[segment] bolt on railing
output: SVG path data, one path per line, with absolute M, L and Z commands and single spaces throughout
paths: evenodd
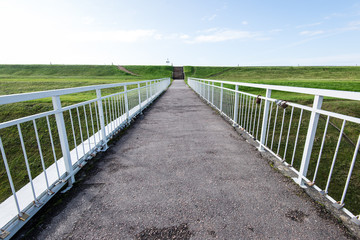
M 48 111 L 0 123 L 0 151 L 11 193 L 7 199 L 0 203 L 0 239 L 8 239 L 12 236 L 56 193 L 66 185 L 70 188 L 75 180 L 75 175 L 97 152 L 107 150 L 107 142 L 162 93 L 170 84 L 170 78 L 165 78 L 145 81 L 91 86 L 47 91 L 0 96 L 0 105 L 15 103 L 51 97 L 53 109 Z M 93 91 L 97 94 L 95 98 L 68 106 L 62 106 L 61 97 L 68 94 L 79 93 Z M 27 183 L 21 185 L 18 180 L 17 166 L 10 166 L 9 162 L 21 162 L 21 158 L 25 161 L 26 171 L 29 179 Z M 17 127 L 18 138 L 22 151 L 15 152 L 10 149 L 19 143 L 7 136 L 11 131 L 13 127 Z M 39 158 L 41 162 L 41 169 L 35 169 L 33 162 Z M 101 90 L 111 90 L 115 93 L 105 95 Z M 29 145 L 36 146 L 39 153 L 35 153 Z M 33 125 L 33 132 L 29 131 L 31 125 Z M 61 152 L 62 158 L 58 157 Z
M 360 213 L 359 206 L 350 201 L 346 201 L 346 196 L 351 187 L 352 198 L 355 203 L 360 201 L 360 191 L 357 187 L 360 181 L 351 185 L 351 181 L 355 182 L 357 178 L 352 178 L 354 172 L 360 175 L 360 168 L 355 163 L 358 156 L 360 140 L 359 130 L 360 118 L 323 110 L 322 105 L 324 97 L 336 98 L 360 101 L 360 92 L 340 91 L 321 89 L 306 88 L 224 81 L 193 78 L 188 78 L 188 84 L 197 94 L 233 123 L 255 139 L 258 144 L 259 151 L 268 151 L 295 172 L 297 176 L 294 181 L 303 187 L 312 187 L 323 194 L 332 202 L 334 207 L 343 210 L 355 223 L 360 224 L 359 217 L 352 213 Z M 272 91 L 280 91 L 314 95 L 312 107 L 272 98 Z M 239 90 L 242 88 L 250 88 L 266 91 L 265 97 Z M 345 129 L 347 122 L 350 128 L 347 132 L 352 134 L 353 141 L 347 137 L 347 145 L 342 141 L 345 136 Z M 334 129 L 330 132 L 328 127 L 331 118 L 335 122 L 342 122 L 340 130 L 333 122 Z M 340 164 L 336 164 L 340 152 L 342 157 Z M 319 119 L 324 116 L 326 120 L 319 125 Z M 330 141 L 337 138 L 336 148 Z M 349 165 L 348 172 L 340 174 Z M 324 148 L 327 148 L 326 155 L 324 157 Z M 322 141 L 319 146 L 317 138 Z M 350 207 L 344 208 L 345 203 Z M 292 110 L 287 110 L 288 105 Z M 208 89 L 206 94 L 203 90 Z M 317 135 L 322 135 L 319 139 Z M 319 149 L 319 153 L 315 152 Z M 336 174 L 336 182 L 334 179 Z M 312 180 L 308 180 L 312 176 Z

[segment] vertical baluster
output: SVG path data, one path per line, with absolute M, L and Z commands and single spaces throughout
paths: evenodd
M 115 132 L 116 128 L 116 115 L 115 100 L 115 96 L 113 96 L 110 98 L 112 109 L 112 113 L 113 119 L 112 123 L 113 121 L 113 128 Z
M 286 140 L 286 144 L 285 147 L 283 160 L 286 161 L 286 156 L 288 145 L 290 133 L 292 121 L 293 118 L 294 106 L 292 106 L 291 114 L 289 124 L 287 136 Z
M 35 189 L 33 184 L 32 177 L 28 160 L 27 153 L 26 151 L 24 142 L 21 130 L 20 124 L 17 124 L 18 131 L 22 148 L 23 152 L 23 154 L 25 161 L 27 171 L 31 187 L 34 200 L 35 203 L 37 203 L 37 197 L 36 199 Z
M 103 102 L 104 106 L 103 111 L 104 109 L 105 116 L 104 120 L 106 120 L 105 123 L 105 130 L 106 134 L 106 136 L 105 134 L 106 137 L 109 132 L 108 126 L 109 122 L 107 107 L 107 100 L 104 98 Z
M 48 192 L 51 193 L 53 193 L 52 192 L 49 187 L 48 176 L 47 178 L 46 168 L 43 156 L 42 150 L 38 133 L 38 131 L 35 119 L 33 119 L 33 124 L 36 138 L 39 152 L 41 162 L 44 174 L 46 184 Z
M 80 131 L 81 143 L 83 151 L 83 155 L 85 155 L 86 152 L 85 149 L 82 130 L 81 120 L 78 108 L 77 106 L 76 108 L 78 119 L 79 129 Z
M 295 141 L 293 152 L 291 163 L 291 166 L 293 166 L 293 164 L 295 156 L 297 145 L 299 133 L 302 119 L 303 111 L 303 109 L 301 109 L 299 120 L 298 125 L 297 132 L 296 136 Z
M 286 111 L 286 109 L 283 109 L 283 114 L 281 127 L 279 139 L 277 151 L 277 156 L 279 153 L 281 142 L 282 136 L 284 123 Z
M 254 99 L 255 105 L 254 116 L 253 125 L 252 123 L 253 127 L 252 132 L 254 139 L 256 135 L 255 133 L 256 123 L 257 112 L 257 108 L 256 99 Z
M 110 98 L 109 96 L 106 101 L 107 101 L 109 116 L 109 121 L 108 125 L 109 129 L 109 134 L 111 134 L 113 130 L 113 123 L 112 108 Z
M 100 133 L 100 129 L 99 125 L 100 127 L 99 120 L 97 106 L 97 102 L 94 102 L 94 107 L 96 120 L 97 130 L 98 135 L 97 133 L 98 136 L 99 134 L 99 143 L 101 140 Z
M 94 123 L 92 109 L 91 103 L 89 103 L 89 107 L 91 119 L 91 122 L 93 137 L 95 147 L 97 144 L 95 136 L 95 132 Z
M 74 127 L 73 120 L 72 116 L 71 109 L 69 109 L 69 113 L 71 125 L 73 134 L 74 146 L 77 158 L 77 160 L 79 160 L 79 156 L 77 146 L 76 140 L 76 136 Z
M 272 150 L 273 149 L 273 145 L 275 133 L 276 126 L 277 120 L 278 109 L 278 105 L 276 105 L 276 111 L 274 121 L 274 123 L 272 137 L 271 145 L 270 149 Z
M 129 114 L 129 107 L 127 91 L 127 87 L 125 84 L 124 88 L 124 92 L 125 104 L 126 118 L 128 123 L 130 123 Z
M 51 145 L 53 154 L 53 156 L 57 172 L 58 178 L 59 180 L 60 178 L 60 174 L 58 165 L 57 158 L 54 145 L 53 140 L 51 128 L 49 120 L 49 118 L 47 115 L 46 117 L 48 129 L 50 140 Z
M 22 214 L 19 205 L 18 199 L 16 193 L 16 192 L 12 178 L 10 170 L 8 164 L 7 159 L 3 145 L 1 137 L 0 138 L 0 148 L 3 160 L 7 174 L 7 175 L 9 182 L 12 193 L 14 197 L 14 199 L 19 216 L 23 215 Z
M 318 169 L 320 162 L 322 154 L 323 148 L 325 141 L 328 127 L 330 116 L 327 116 L 327 118 L 324 131 L 321 145 L 318 158 L 317 161 L 317 162 L 313 178 L 312 183 L 315 183 L 316 178 L 318 170 Z
M 333 158 L 332 164 L 330 170 L 327 182 L 325 190 L 325 193 L 328 193 L 328 190 L 332 175 L 336 160 L 338 152 L 342 138 L 346 122 L 346 120 L 343 120 L 343 122 L 340 133 L 339 135 L 337 144 Z
M 358 138 L 358 139 L 353 156 L 351 164 L 347 178 L 344 189 L 340 203 L 341 206 L 342 204 L 343 206 L 344 202 L 348 187 L 351 177 L 355 163 L 359 149 L 360 141 L 360 134 Z
M 254 100 L 250 95 L 250 99 L 252 99 L 251 102 L 251 111 L 250 115 L 249 130 L 249 134 L 251 134 L 252 122 L 253 114 Z
M 89 152 L 91 149 L 91 147 L 90 138 L 88 125 L 87 116 L 86 108 L 85 106 L 87 105 L 83 105 L 84 114 L 85 124 L 86 122 L 85 126 L 86 125 L 87 138 L 89 147 Z

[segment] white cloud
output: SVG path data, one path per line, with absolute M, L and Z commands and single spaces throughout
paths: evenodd
M 89 25 L 95 22 L 95 19 L 91 17 L 83 17 L 81 20 L 82 23 L 86 25 Z
M 267 31 L 270 33 L 276 33 L 281 32 L 284 30 L 282 29 L 274 29 Z
M 227 29 L 221 30 L 217 30 L 211 29 L 211 31 L 207 30 L 209 34 L 205 34 L 199 35 L 195 37 L 191 40 L 185 41 L 188 43 L 195 43 L 214 42 L 220 42 L 232 40 L 247 39 L 255 38 L 259 36 L 259 34 L 257 33 L 247 31 L 233 30 L 225 30 Z
M 243 26 L 244 25 L 248 25 L 248 22 L 246 21 L 242 21 Z
M 180 35 L 180 38 L 183 39 L 189 39 L 190 37 L 190 36 L 186 34 L 184 34 Z
M 324 22 L 317 22 L 315 23 L 306 24 L 302 25 L 296 26 L 296 28 L 300 28 L 311 27 L 320 25 Z
M 215 19 L 218 15 L 216 14 L 214 14 L 210 16 L 206 16 L 201 19 L 204 21 L 211 21 Z
M 299 33 L 300 35 L 305 36 L 314 36 L 322 34 L 326 33 L 325 32 L 321 30 L 316 30 L 318 31 L 303 31 Z
M 360 25 L 360 21 L 354 21 L 352 22 L 351 22 L 347 25 L 352 26 L 359 26 Z

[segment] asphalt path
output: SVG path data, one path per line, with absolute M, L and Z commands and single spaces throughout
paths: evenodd
M 61 206 L 54 216 L 48 216 L 45 221 L 32 231 L 32 238 L 43 239 L 347 239 L 348 237 L 343 227 L 320 207 L 307 197 L 297 185 L 270 166 L 267 160 L 263 158 L 256 148 L 249 144 L 216 112 L 208 106 L 182 81 L 176 80 L 172 85 L 110 148 L 93 166 L 93 170 L 76 177 L 82 179 L 69 193 L 72 197 Z

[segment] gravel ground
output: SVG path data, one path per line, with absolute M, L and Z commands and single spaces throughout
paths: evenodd
M 249 144 L 227 123 L 217 113 L 207 106 L 181 81 L 174 81 L 168 91 L 147 110 L 113 145 L 110 149 L 92 164 L 88 171 L 82 171 L 76 179 L 83 179 L 67 193 L 63 203 L 47 207 L 49 212 L 44 220 L 38 222 L 26 238 L 45 239 L 348 239 L 349 237 L 343 227 L 333 218 L 307 197 L 299 187 L 271 167 L 255 148 Z

